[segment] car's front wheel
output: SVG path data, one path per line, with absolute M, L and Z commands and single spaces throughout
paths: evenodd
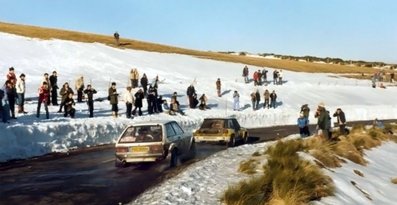
M 230 138 L 228 143 L 227 144 L 228 147 L 234 147 L 236 144 L 236 140 L 234 135 L 233 134 Z

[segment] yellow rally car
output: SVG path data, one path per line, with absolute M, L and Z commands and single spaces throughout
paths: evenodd
M 194 138 L 196 142 L 225 142 L 227 146 L 231 147 L 236 145 L 236 141 L 241 141 L 244 143 L 246 143 L 248 139 L 248 133 L 247 129 L 240 126 L 238 122 L 235 118 L 205 118 L 200 128 L 193 133 Z
M 195 156 L 196 148 L 194 139 L 191 134 L 187 133 L 180 127 L 176 121 L 163 120 L 165 121 L 156 121 L 136 123 L 136 124 L 126 127 L 117 140 L 115 147 L 116 152 L 115 155 L 116 158 L 115 163 L 115 167 L 122 167 L 128 163 L 156 162 L 168 159 L 171 167 L 176 166 L 180 157 L 185 158 L 191 158 Z

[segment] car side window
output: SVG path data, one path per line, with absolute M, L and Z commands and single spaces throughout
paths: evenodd
M 172 137 L 176 135 L 176 133 L 171 124 L 166 124 L 165 126 L 167 134 L 167 138 L 168 138 Z
M 233 124 L 233 121 L 232 120 L 228 120 L 228 128 L 233 129 L 235 128 Z
M 173 124 L 172 122 L 172 127 L 173 127 L 176 133 L 176 134 L 181 135 L 184 133 L 182 129 L 178 124 L 174 122 Z
M 240 129 L 241 128 L 237 120 L 234 119 L 233 121 L 234 123 L 234 128 L 236 129 Z

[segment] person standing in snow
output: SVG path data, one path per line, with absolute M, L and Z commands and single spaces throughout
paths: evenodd
M 345 114 L 342 110 L 341 108 L 337 108 L 337 109 L 333 115 L 333 117 L 337 117 L 337 122 L 339 127 L 339 131 L 341 135 L 345 135 L 346 134 L 345 130 L 346 122 Z
M 329 126 L 329 122 L 330 118 L 325 107 L 324 103 L 321 102 L 318 106 L 317 110 L 315 114 L 315 118 L 317 118 L 317 128 L 322 132 L 318 134 L 321 135 L 326 139 L 330 139 L 329 136 L 329 131 L 330 127 Z
M 283 74 L 281 68 L 280 71 L 278 73 L 278 84 L 281 85 L 283 84 L 282 80 L 283 78 Z
M 276 106 L 277 94 L 276 94 L 274 90 L 273 90 L 269 97 L 270 97 L 270 107 L 273 107 L 275 110 Z
M 270 105 L 269 101 L 270 97 L 270 92 L 266 89 L 264 93 L 264 107 L 262 108 L 266 109 L 265 108 L 269 109 Z
M 155 108 L 155 103 L 156 99 L 155 92 L 155 88 L 151 85 L 150 85 L 148 90 L 147 101 L 148 110 L 148 114 L 153 114 L 155 113 L 157 108 Z
M 83 96 L 84 86 L 85 88 L 84 83 L 84 77 L 82 76 L 80 76 L 76 79 L 75 84 L 75 88 L 77 92 L 77 102 L 79 103 L 83 102 Z
M 11 82 L 12 86 L 15 86 L 16 82 L 17 81 L 14 67 L 10 67 L 9 70 L 9 71 L 6 76 L 6 79 Z
M 56 106 L 58 105 L 57 98 L 58 98 L 57 91 L 59 88 L 57 84 L 57 72 L 55 71 L 53 71 L 51 77 L 50 75 L 49 79 L 51 86 L 51 101 L 52 105 Z
M 141 109 L 143 105 L 144 94 L 142 89 L 139 89 L 135 95 L 134 94 L 135 98 L 135 106 L 133 112 L 132 110 L 132 115 L 136 115 L 136 109 L 138 109 L 138 115 L 141 116 L 142 116 L 142 112 Z
M 260 109 L 259 108 L 260 101 L 261 99 L 259 90 L 257 89 L 255 93 L 256 106 L 256 110 Z
M 135 102 L 134 103 L 134 98 L 132 92 L 132 88 L 131 86 L 127 86 L 126 90 L 123 94 L 123 100 L 126 104 L 126 116 L 129 120 L 131 117 L 132 111 L 132 107 Z
M 277 82 L 278 78 L 278 71 L 275 69 L 273 72 L 273 83 L 274 85 L 278 84 L 278 80 Z
M 61 99 L 60 107 L 58 113 L 62 113 L 62 109 L 64 105 L 64 102 L 67 97 L 69 94 L 70 93 L 74 94 L 73 90 L 71 89 L 73 88 L 70 88 L 68 83 L 66 83 L 68 82 L 64 83 L 60 91 Z
M 187 92 L 186 93 L 188 97 L 189 102 L 189 106 L 190 108 L 194 108 L 197 107 L 193 104 L 195 104 L 194 101 L 194 95 L 196 95 L 196 92 L 194 87 L 192 83 L 187 89 Z
M 237 91 L 236 89 L 233 94 L 233 110 L 235 111 L 239 111 L 240 108 L 239 101 L 240 96 L 238 92 Z
M 91 118 L 93 117 L 94 103 L 93 95 L 97 93 L 97 91 L 93 88 L 92 88 L 91 84 L 88 84 L 86 90 L 85 88 L 84 92 L 87 96 L 87 102 L 89 113 L 89 117 Z
M 49 75 L 48 73 L 44 73 L 43 79 L 42 81 L 42 85 L 45 81 L 47 83 L 48 87 L 48 92 L 49 92 L 47 96 L 48 98 L 46 102 L 48 104 L 46 105 L 50 105 L 50 97 L 51 87 L 51 83 L 49 79 Z
M 15 87 L 11 81 L 9 80 L 7 80 L 5 85 L 5 89 L 6 95 L 8 100 L 11 113 L 11 119 L 18 119 L 15 116 L 15 107 L 17 95 Z
M 26 86 L 25 83 L 25 74 L 22 73 L 19 77 L 16 84 L 17 101 L 18 107 L 18 113 L 21 113 L 26 114 L 27 112 L 26 113 L 24 109 L 25 95 Z
M 111 86 L 108 90 L 108 94 L 111 106 L 112 116 L 115 118 L 119 117 L 118 116 L 118 110 L 119 112 L 118 105 L 118 96 L 119 94 L 117 93 L 116 84 L 117 83 L 113 82 L 112 81 Z
M 134 88 L 138 87 L 139 73 L 137 69 L 138 68 L 134 68 L 132 69 L 131 69 L 130 73 L 131 87 Z
M 218 97 L 221 97 L 221 81 L 219 77 L 216 82 L 216 88 Z
M 148 83 L 148 79 L 145 73 L 144 73 L 141 79 L 140 80 L 141 85 L 143 89 L 143 93 L 146 98 L 147 95 L 147 89 Z
M 245 83 L 249 83 L 249 77 L 248 79 L 249 74 L 249 70 L 247 64 L 243 69 L 243 75 L 242 75 L 244 78 Z
M 305 118 L 303 113 L 301 112 L 299 117 L 297 121 L 298 126 L 299 128 L 300 136 L 303 137 L 309 136 L 310 134 L 308 130 L 309 120 L 306 118 Z
M 46 114 L 46 119 L 49 119 L 48 102 L 47 102 L 49 99 L 49 88 L 48 83 L 44 81 L 40 87 L 39 90 L 39 97 L 37 109 L 36 116 L 38 118 L 40 117 L 40 113 L 41 105 L 42 103 L 44 106 L 44 107 Z
M 264 85 L 267 85 L 267 72 L 268 72 L 265 68 L 262 70 L 262 74 L 261 74 L 263 81 Z
M 5 86 L 2 88 L 0 88 L 0 113 L 1 113 L 0 117 L 2 118 L 2 122 L 5 123 L 9 123 L 10 115 L 9 117 L 10 112 L 9 105 L 6 93 L 5 92 Z
M 255 112 L 256 108 L 256 92 L 252 92 L 250 95 L 251 99 L 252 107 Z

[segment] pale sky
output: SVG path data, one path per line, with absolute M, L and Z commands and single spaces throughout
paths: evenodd
M 389 63 L 397 63 L 397 0 L 331 0 L 325 1 L 305 0 L 130 0 L 109 1 L 104 0 L 0 0 L 0 21 L 23 24 L 40 26 L 111 35 L 117 30 L 121 37 L 194 49 L 216 51 L 245 51 L 253 53 L 273 53 L 300 56 L 309 55 L 321 57 L 337 57 L 349 60 L 383 61 Z

